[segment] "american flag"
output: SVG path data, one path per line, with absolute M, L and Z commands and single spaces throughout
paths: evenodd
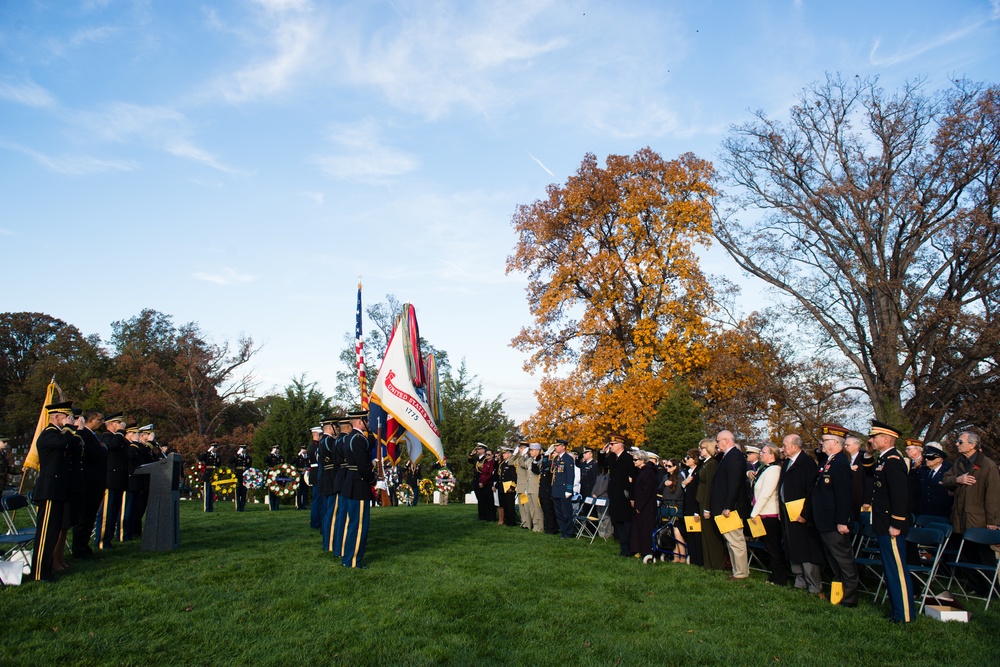
M 357 369 L 360 387 L 361 407 L 364 410 L 369 410 L 369 405 L 364 358 L 362 322 L 362 285 L 359 281 L 358 288 L 356 319 L 356 342 L 355 347 L 356 355 Z

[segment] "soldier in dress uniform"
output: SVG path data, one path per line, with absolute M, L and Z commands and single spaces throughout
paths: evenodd
M 913 588 L 906 560 L 906 534 L 909 530 L 910 496 L 907 466 L 901 454 L 896 450 L 895 445 L 900 433 L 889 425 L 872 419 L 871 436 L 878 458 L 868 457 L 865 461 L 866 470 L 874 477 L 874 487 L 872 501 L 872 527 L 877 535 L 885 579 L 892 607 L 890 620 L 895 623 L 910 623 L 914 618 Z
M 101 525 L 97 523 L 100 506 L 106 491 L 108 451 L 95 432 L 104 421 L 104 414 L 98 410 L 89 410 L 84 413 L 84 427 L 77 431 L 83 442 L 83 459 L 85 484 L 79 523 L 73 529 L 72 551 L 74 558 L 86 558 L 94 553 L 89 542 L 96 523 L 97 535 L 101 530 Z
M 828 458 L 820 468 L 812 498 L 813 520 L 820 535 L 828 560 L 834 572 L 834 582 L 842 583 L 842 600 L 831 599 L 834 603 L 846 607 L 857 607 L 858 573 L 854 558 L 850 528 L 853 515 L 852 506 L 852 475 L 848 454 L 843 450 L 848 430 L 839 424 L 822 424 L 822 446 Z
M 512 447 L 501 447 L 501 459 L 498 470 L 498 497 L 501 505 L 500 518 L 503 525 L 516 527 L 515 502 L 516 497 L 517 467 L 513 457 Z
M 140 443 L 139 432 L 140 426 L 136 424 L 126 426 L 125 437 L 128 442 L 127 459 L 128 485 L 120 522 L 122 527 L 121 532 L 121 541 L 127 541 L 135 537 L 137 510 L 144 476 L 134 474 L 135 470 L 143 463 L 143 452 L 144 446 Z
M 547 451 L 532 464 L 537 467 L 539 478 L 538 496 L 543 518 L 543 529 L 546 534 L 555 534 L 559 532 L 556 523 L 556 518 L 553 500 L 552 485 L 552 459 L 554 452 L 554 446 L 550 446 Z
M 127 456 L 129 444 L 123 433 L 126 423 L 123 413 L 117 412 L 105 416 L 105 425 L 106 431 L 101 438 L 107 451 L 106 480 L 106 490 L 99 517 L 95 542 L 98 549 L 110 548 L 115 537 L 121 541 L 122 535 L 121 515 L 124 505 L 124 494 L 128 487 L 128 460 Z
M 236 487 L 234 493 L 234 505 L 237 512 L 244 512 L 247 500 L 247 490 L 244 479 L 244 474 L 252 465 L 252 456 L 246 451 L 245 447 L 239 447 L 232 459 L 231 463 L 236 479 Z
M 204 504 L 204 512 L 209 513 L 214 511 L 214 489 L 212 482 L 216 467 L 220 465 L 220 457 L 217 451 L 217 443 L 211 443 L 207 450 L 198 455 L 198 460 L 204 464 L 205 468 L 202 479 L 204 484 L 203 498 Z
M 572 497 L 574 493 L 576 471 L 574 459 L 566 450 L 568 443 L 565 439 L 557 439 L 555 443 L 555 450 L 551 465 L 552 479 L 551 494 L 558 528 L 561 538 L 568 539 L 574 536 L 573 524 Z
M 591 496 L 597 478 L 598 468 L 593 456 L 593 450 L 585 447 L 581 458 L 577 463 L 580 473 L 580 493 L 583 498 L 587 498 Z
M 346 451 L 352 430 L 351 421 L 347 416 L 341 416 L 337 422 L 337 429 L 338 433 L 334 445 L 336 469 L 333 486 L 333 524 L 331 534 L 332 541 L 330 547 L 336 557 L 342 558 L 344 551 L 344 534 L 347 518 L 347 506 L 339 499 L 347 473 Z
M 366 435 L 367 425 L 367 411 L 355 411 L 347 414 L 350 420 L 351 432 L 345 436 L 344 447 L 346 470 L 338 502 L 344 504 L 346 517 L 344 530 L 342 566 L 352 568 L 365 568 L 363 561 L 370 518 L 371 488 L 375 481 L 368 439 Z
M 310 528 L 321 530 L 322 512 L 321 497 L 318 492 L 320 473 L 320 465 L 318 457 L 318 447 L 322 432 L 322 427 L 317 426 L 310 429 L 311 441 L 307 449 L 309 460 L 308 482 L 311 490 L 310 519 Z
M 472 469 L 472 478 L 471 480 L 473 492 L 477 500 L 477 521 L 486 521 L 488 514 L 485 507 L 486 499 L 485 489 L 481 485 L 481 478 L 486 459 L 486 446 L 481 443 L 477 443 L 473 449 L 469 453 L 467 461 Z
M 919 468 L 920 474 L 920 489 L 917 506 L 913 513 L 917 515 L 928 515 L 941 517 L 950 520 L 954 498 L 953 493 L 943 482 L 945 475 L 952 469 L 952 463 L 946 460 L 947 455 L 937 442 L 927 444 L 924 448 L 923 453 L 924 465 Z
M 55 546 L 62 525 L 64 505 L 68 494 L 69 451 L 82 446 L 71 427 L 67 426 L 72 417 L 72 401 L 47 405 L 49 423 L 37 438 L 36 445 L 39 461 L 39 471 L 33 494 L 33 501 L 37 506 L 38 522 L 32 556 L 31 578 L 37 581 L 55 582 L 52 569 Z
M 317 491 L 320 498 L 322 548 L 325 552 L 333 550 L 333 544 L 332 540 L 334 519 L 337 505 L 334 484 L 340 464 L 336 448 L 337 436 L 336 428 L 341 418 L 337 415 L 321 419 L 321 426 L 322 432 L 317 449 L 320 471 Z
M 310 463 L 309 456 L 306 447 L 302 447 L 296 455 L 294 460 L 294 464 L 299 473 L 299 479 L 296 488 L 296 509 L 301 510 L 309 509 L 309 495 L 310 489 L 308 475 L 309 477 Z
M 264 463 L 270 468 L 274 468 L 284 463 L 284 458 L 277 445 L 265 456 Z M 276 511 L 280 509 L 280 499 L 277 494 L 272 493 L 269 488 L 267 496 L 270 511 Z
M 132 533 L 134 538 L 142 535 L 143 521 L 148 504 L 151 479 L 150 475 L 146 474 L 135 475 L 133 470 L 133 476 L 138 482 L 134 512 Z M 158 449 L 155 445 L 155 429 L 152 423 L 138 428 L 140 458 L 139 465 L 146 465 L 157 460 Z
M 86 481 L 83 460 L 83 441 L 80 437 L 78 431 L 84 427 L 83 410 L 78 408 L 72 408 L 71 418 L 66 424 L 65 428 L 71 430 L 78 443 L 67 451 L 68 465 L 68 489 L 67 498 L 64 506 L 62 522 L 53 553 L 52 567 L 54 571 L 61 571 L 69 567 L 65 557 L 66 544 L 70 531 L 79 523 L 82 506 Z

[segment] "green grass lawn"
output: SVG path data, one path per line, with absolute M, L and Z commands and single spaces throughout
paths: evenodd
M 701 664 L 1000 665 L 1000 602 L 984 613 L 981 602 L 971 602 L 972 620 L 969 624 L 943 623 L 924 617 L 904 628 L 884 621 L 884 609 L 865 598 L 857 609 L 840 609 L 794 590 L 767 586 L 758 572 L 745 582 L 728 582 L 726 573 L 673 564 L 646 565 L 617 557 L 617 545 L 598 540 L 593 544 L 476 522 L 475 506 L 459 505 L 373 509 L 366 570 L 347 570 L 320 548 L 319 533 L 308 528 L 308 513 L 284 506 L 276 514 L 252 503 L 244 514 L 236 514 L 231 503 L 219 503 L 214 514 L 204 514 L 198 501 L 181 501 L 181 548 L 173 552 L 142 552 L 137 542 L 120 545 L 90 561 L 75 562 L 52 586 L 33 582 L 0 590 L 0 665 L 387 665 L 697 665 Z

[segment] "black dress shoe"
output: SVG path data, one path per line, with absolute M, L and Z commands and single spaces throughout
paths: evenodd
M 846 608 L 856 608 L 857 606 L 857 602 L 842 602 L 839 606 Z

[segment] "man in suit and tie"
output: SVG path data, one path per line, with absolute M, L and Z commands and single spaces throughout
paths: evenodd
M 821 573 L 821 567 L 825 557 L 818 533 L 812 521 L 811 497 L 818 470 L 816 462 L 804 451 L 801 437 L 795 433 L 784 436 L 782 448 L 785 458 L 779 483 L 779 511 L 785 535 L 785 542 L 791 570 L 795 577 L 795 587 L 823 597 Z M 799 515 L 794 518 L 789 512 L 790 503 L 794 506 L 801 504 Z
M 736 511 L 743 518 L 749 517 L 750 510 L 746 479 L 747 466 L 745 456 L 736 444 L 734 435 L 729 430 L 723 430 L 716 437 L 717 447 L 722 453 L 722 458 L 717 469 L 712 483 L 711 500 L 711 513 L 713 517 L 721 515 L 727 518 Z M 732 566 L 731 580 L 745 579 L 749 576 L 748 555 L 745 537 L 742 529 L 736 529 L 723 533 Z

